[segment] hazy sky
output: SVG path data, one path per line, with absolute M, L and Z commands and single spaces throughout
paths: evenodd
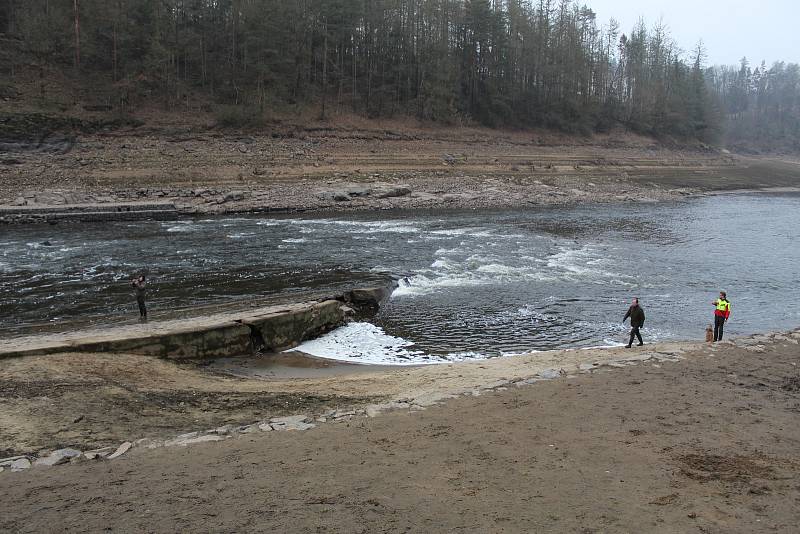
M 708 55 L 707 63 L 720 64 L 737 64 L 741 57 L 746 56 L 752 65 L 766 60 L 768 65 L 778 60 L 800 63 L 800 0 L 580 0 L 598 14 L 598 24 L 605 24 L 612 16 L 621 23 L 622 29 L 627 34 L 640 17 L 644 17 L 648 27 L 662 17 L 672 36 L 683 50 L 691 50 L 699 39 L 703 39 Z

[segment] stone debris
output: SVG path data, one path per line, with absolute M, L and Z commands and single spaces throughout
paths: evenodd
M 8 468 L 12 472 L 17 472 L 25 470 L 31 468 L 32 465 L 30 460 L 26 457 L 22 457 L 15 460 L 8 465 L 3 468 Z
M 258 429 L 264 432 L 268 432 L 273 430 L 272 426 L 268 423 L 262 423 L 258 425 Z
M 113 453 L 115 452 L 116 448 L 112 447 L 107 447 L 83 452 L 84 457 L 88 460 L 106 459 Z
M 406 402 L 399 402 L 395 401 L 390 403 L 376 404 L 368 405 L 365 410 L 365 415 L 369 417 L 375 417 L 384 412 L 388 411 L 409 409 L 411 405 Z
M 641 353 L 643 354 L 634 355 L 619 359 L 620 362 L 644 362 L 649 360 L 653 358 L 655 354 L 649 353 Z
M 481 385 L 481 389 L 486 390 L 493 390 L 501 388 L 506 386 L 510 382 L 506 379 L 503 379 L 492 382 Z
M 301 430 L 307 430 L 315 427 L 316 425 L 310 422 L 311 418 L 305 415 L 297 415 L 293 416 L 290 416 L 274 418 L 270 420 L 270 425 L 273 430 L 282 431 Z
M 22 459 L 26 459 L 28 457 L 24 456 L 12 456 L 14 457 L 9 457 L 0 459 L 0 467 L 9 467 L 15 462 Z
M 537 377 L 541 379 L 550 380 L 560 378 L 564 374 L 565 374 L 563 370 L 557 369 L 545 369 L 537 374 Z
M 436 392 L 429 392 L 416 397 L 412 400 L 412 408 L 425 408 L 436 405 L 445 400 L 455 398 L 455 395 Z
M 134 447 L 143 447 L 149 449 L 155 449 L 164 446 L 164 440 L 159 440 L 148 438 L 143 438 L 133 442 Z
M 80 457 L 82 455 L 81 451 L 70 448 L 63 448 L 65 449 L 60 449 L 53 452 L 48 456 L 37 459 L 34 463 L 35 466 L 54 466 L 69 462 L 71 459 Z
M 201 435 L 196 435 L 197 433 L 190 433 L 195 435 L 191 437 L 178 437 L 174 439 L 166 441 L 164 445 L 168 447 L 173 446 L 181 446 L 183 447 L 200 443 L 215 442 L 227 439 L 227 436 L 222 436 L 213 434 Z
M 126 441 L 119 446 L 112 454 L 108 456 L 109 461 L 117 458 L 128 452 L 132 448 L 132 443 Z
M 331 410 L 333 411 L 326 412 L 325 416 L 332 419 L 336 419 L 349 418 L 354 416 L 357 414 L 355 410 Z

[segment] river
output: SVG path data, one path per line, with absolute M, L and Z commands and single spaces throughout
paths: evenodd
M 334 291 L 401 278 L 400 287 L 371 324 L 356 323 L 300 348 L 310 353 L 354 361 L 392 363 L 457 360 L 556 348 L 616 345 L 625 342 L 628 328 L 620 322 L 632 297 L 639 297 L 648 317 L 643 332 L 646 342 L 675 339 L 702 339 L 714 312 L 711 303 L 720 289 L 728 291 L 733 311 L 726 335 L 793 328 L 800 324 L 800 307 L 794 299 L 800 282 L 800 194 L 722 194 L 671 203 L 598 205 L 506 211 L 396 212 L 291 218 L 248 217 L 44 226 L 0 227 L 0 337 L 28 334 L 43 328 L 72 328 L 74 324 L 118 322 L 135 314 L 128 280 L 145 269 L 150 280 L 149 305 L 153 311 L 190 308 L 277 295 L 289 296 L 310 290 Z

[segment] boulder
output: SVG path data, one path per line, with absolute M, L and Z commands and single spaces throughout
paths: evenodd
M 24 456 L 12 456 L 14 457 L 9 457 L 0 459 L 0 467 L 9 467 L 15 462 L 22 459 L 26 459 L 26 457 Z
M 411 194 L 411 189 L 407 187 L 401 186 L 388 189 L 384 189 L 377 192 L 376 196 L 381 199 L 397 197 L 403 197 Z
M 539 372 L 537 376 L 542 379 L 550 380 L 559 378 L 562 376 L 560 370 L 552 369 L 546 369 L 540 372 Z
M 233 191 L 226 194 L 223 198 L 222 202 L 224 203 L 231 202 L 235 202 L 240 201 L 245 199 L 245 193 L 240 191 Z
M 16 472 L 24 470 L 31 468 L 32 465 L 29 459 L 24 457 L 13 462 L 8 466 L 12 472 Z
M 132 446 L 132 442 L 124 442 L 117 448 L 115 452 L 108 456 L 108 459 L 111 460 L 115 459 L 121 456 L 130 450 Z
M 65 202 L 64 196 L 58 193 L 37 193 L 35 196 L 35 203 L 47 205 L 62 204 Z
M 82 453 L 78 450 L 70 448 L 55 450 L 49 456 L 37 459 L 34 463 L 35 466 L 53 466 L 62 464 L 67 462 L 74 458 L 80 457 Z
M 352 186 L 347 188 L 345 192 L 351 197 L 363 197 L 368 196 L 372 193 L 371 189 L 365 186 Z
M 301 431 L 313 428 L 317 426 L 310 422 L 311 418 L 305 415 L 297 415 L 291 416 L 273 418 L 270 421 L 270 425 L 273 430 L 284 431 L 298 430 Z

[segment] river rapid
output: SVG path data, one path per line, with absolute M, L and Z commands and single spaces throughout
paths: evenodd
M 711 303 L 720 289 L 728 291 L 733 313 L 725 335 L 794 328 L 800 323 L 800 306 L 793 300 L 800 282 L 800 194 L 725 194 L 669 203 L 599 205 L 504 211 L 390 212 L 292 218 L 220 218 L 177 221 L 4 227 L 0 229 L 0 338 L 33 333 L 46 326 L 65 329 L 77 324 L 120 322 L 136 315 L 128 281 L 144 269 L 150 278 L 149 305 L 153 311 L 189 309 L 255 298 L 302 296 L 307 290 L 334 292 L 400 278 L 400 286 L 371 323 L 354 323 L 300 347 L 303 352 L 354 362 L 404 364 L 460 360 L 550 349 L 618 345 L 627 341 L 628 328 L 620 322 L 633 296 L 639 297 L 646 312 L 645 341 L 701 339 L 714 311 Z

